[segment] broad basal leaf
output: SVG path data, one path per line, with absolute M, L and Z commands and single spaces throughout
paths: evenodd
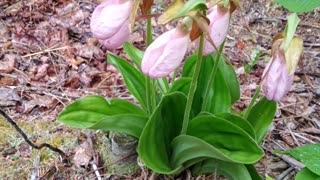
M 295 180 L 320 180 L 320 176 L 314 173 L 307 168 L 304 168 L 300 171 L 299 171 L 295 177 Z
M 204 115 L 200 115 L 190 121 L 187 133 L 188 135 L 196 137 L 206 142 L 219 151 L 225 158 L 215 157 L 214 158 L 226 161 L 226 157 L 230 162 L 233 162 L 247 164 L 251 164 L 257 161 L 263 156 L 263 152 L 253 138 L 246 132 L 236 125 L 225 119 L 206 114 Z
M 159 104 L 154 111 L 144 129 L 140 137 L 138 146 L 138 150 L 139 156 L 146 166 L 154 171 L 158 173 L 165 174 L 171 174 L 179 168 L 172 167 L 170 163 L 170 158 L 172 150 L 171 146 L 171 142 L 174 138 L 180 134 L 184 115 L 184 111 L 187 99 L 184 93 L 176 92 L 163 96 L 163 97 Z
M 126 134 L 130 135 L 139 139 L 140 135 L 148 120 L 148 117 L 135 114 L 117 114 L 119 115 L 108 116 L 104 118 L 91 127 L 88 128 L 93 129 L 97 129 L 107 131 L 112 131 Z
M 146 114 L 142 109 L 131 103 L 127 101 L 119 99 L 112 99 L 108 101 L 103 97 L 99 96 L 87 96 L 76 101 L 70 105 L 65 108 L 59 115 L 58 120 L 68 126 L 76 128 L 88 128 L 100 121 L 100 120 L 109 116 L 120 114 L 134 114 L 138 115 L 145 116 Z
M 309 144 L 311 145 L 306 145 L 285 151 L 285 153 L 290 155 L 302 162 L 308 169 L 319 176 L 320 176 L 320 144 Z
M 224 176 L 230 180 L 250 180 L 252 179 L 250 175 L 245 166 L 246 165 L 240 164 L 227 162 L 216 159 L 208 159 L 200 163 L 196 164 L 192 170 L 192 172 L 199 175 L 202 174 L 211 174 L 216 173 Z
M 318 0 L 277 0 L 277 2 L 290 11 L 299 13 L 304 12 L 308 12 L 312 11 L 316 8 L 320 6 L 320 1 Z
M 246 120 L 242 118 L 239 116 L 229 113 L 220 113 L 222 114 L 217 114 L 216 116 L 228 121 L 237 126 L 243 130 L 254 139 L 256 139 L 256 133 L 254 129 L 250 123 Z

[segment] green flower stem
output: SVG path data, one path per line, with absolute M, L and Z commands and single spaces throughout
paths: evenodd
M 164 76 L 164 78 L 158 79 L 157 82 L 160 90 L 162 94 L 166 94 L 169 90 L 169 85 L 167 80 Z
M 149 46 L 152 42 L 152 27 L 151 20 L 150 17 L 147 21 L 147 32 L 146 37 L 147 35 L 146 40 L 147 46 Z M 151 12 L 149 9 L 149 14 Z
M 150 77 L 146 76 L 145 75 L 146 79 L 146 96 L 147 110 L 147 114 L 150 116 L 152 112 L 151 99 L 151 81 Z
M 192 79 L 189 91 L 188 96 L 187 102 L 184 114 L 184 116 L 181 133 L 182 135 L 186 134 L 186 133 L 188 126 L 189 121 L 190 113 L 192 106 L 194 95 L 197 87 L 197 83 L 200 72 L 202 62 L 202 58 L 204 42 L 204 35 L 202 32 L 200 39 L 199 47 L 198 52 L 198 56 L 194 73 Z
M 148 76 L 146 76 L 146 96 L 147 110 L 149 117 L 152 113 L 152 112 L 156 105 L 154 86 L 154 83 L 152 79 Z M 152 42 L 152 30 L 151 19 L 148 19 L 147 22 L 146 38 L 146 42 L 147 48 Z M 151 12 L 149 9 L 149 13 Z
M 221 58 L 220 59 L 224 46 L 224 42 L 220 47 L 216 56 L 216 58 L 214 62 L 214 64 L 213 71 L 211 72 L 209 81 L 206 87 L 202 106 L 202 111 L 205 111 L 207 109 L 208 101 L 209 98 L 208 97 L 210 89 L 214 82 L 215 76 L 217 72 L 218 68 L 218 65 Z
M 175 69 L 172 79 L 171 84 L 174 84 L 175 81 L 177 76 L 178 70 L 179 69 Z
M 247 119 L 250 112 L 252 108 L 255 103 L 255 102 L 261 91 L 261 86 L 259 86 L 256 90 L 254 95 L 251 101 L 250 102 L 250 103 L 245 111 L 243 118 L 246 119 Z

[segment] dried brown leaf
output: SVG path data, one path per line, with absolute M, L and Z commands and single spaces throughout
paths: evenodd
M 86 141 L 76 148 L 76 152 L 73 159 L 75 165 L 79 168 L 87 168 L 93 156 L 94 152 L 92 145 L 88 142 Z
M 24 113 L 28 113 L 36 107 L 47 108 L 45 109 L 50 109 L 57 105 L 58 103 L 57 99 L 54 98 L 54 97 L 47 95 L 30 94 L 30 95 L 32 99 L 29 101 L 24 102 L 23 107 L 24 105 Z
M 4 61 L 2 62 L 0 62 L 0 73 L 11 73 L 14 69 L 18 56 L 13 54 L 6 54 L 4 57 Z
M 0 106 L 10 106 L 14 105 L 21 100 L 21 99 L 16 90 L 10 88 L 0 87 Z
M 37 68 L 37 71 L 35 75 L 32 79 L 32 80 L 36 80 L 37 81 L 43 78 L 47 75 L 47 71 L 49 66 L 49 64 L 43 64 Z

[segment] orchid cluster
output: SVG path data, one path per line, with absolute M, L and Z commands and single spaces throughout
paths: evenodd
M 190 24 L 190 19 L 186 18 L 178 23 L 176 28 L 164 33 L 160 36 L 147 48 L 141 64 L 143 73 L 148 76 L 154 79 L 165 77 L 172 73 L 176 68 L 180 66 L 187 51 L 190 43 L 190 34 L 192 27 L 192 21 Z M 93 34 L 99 41 L 103 45 L 110 50 L 115 49 L 121 46 L 128 40 L 130 35 L 129 28 L 129 18 L 133 3 L 129 0 L 109 0 L 96 7 L 93 13 L 90 27 Z M 280 52 L 280 48 L 278 47 L 273 52 L 272 58 L 265 70 L 262 76 L 265 77 L 263 83 L 262 89 L 267 98 L 270 100 L 280 101 L 288 92 L 293 82 L 293 74 L 288 72 L 283 52 Z M 210 21 L 209 26 L 209 37 L 204 42 L 203 55 L 209 55 L 216 51 L 218 47 L 222 44 L 227 34 L 231 14 L 230 11 L 230 7 L 226 8 L 219 4 L 218 4 L 208 9 L 207 19 Z M 199 37 L 196 41 L 196 47 L 199 48 Z M 212 44 L 208 39 L 213 40 Z M 278 44 L 280 42 L 274 42 Z
M 259 87 L 247 108 L 241 112 L 233 109 L 233 104 L 240 99 L 240 89 L 237 76 L 227 56 L 223 55 L 224 42 L 228 31 L 230 18 L 234 10 L 241 7 L 239 0 L 212 0 L 208 2 L 204 0 L 175 0 L 158 19 L 160 24 L 165 24 L 178 19 L 176 27 L 162 34 L 151 43 L 152 39 L 151 23 L 150 19 L 153 15 L 149 13 L 154 1 L 146 0 L 109 0 L 97 6 L 93 13 L 90 26 L 93 34 L 101 44 L 111 51 L 122 46 L 133 64 L 109 52 L 107 56 L 108 62 L 118 69 L 121 74 L 128 89 L 137 101 L 138 105 L 122 99 L 106 99 L 100 96 L 90 96 L 82 98 L 65 108 L 58 118 L 60 122 L 75 128 L 85 128 L 119 132 L 130 135 L 138 140 L 137 151 L 142 162 L 150 169 L 161 174 L 179 174 L 187 168 L 192 168 L 193 173 L 198 174 L 217 172 L 233 179 L 257 179 L 257 173 L 253 166 L 263 155 L 263 151 L 260 146 L 268 131 L 275 113 L 278 101 L 287 94 L 293 82 L 293 74 L 298 62 L 302 55 L 302 40 L 294 35 L 295 27 L 287 26 L 286 31 L 276 36 L 273 43 L 272 56 L 262 76 L 261 87 L 264 96 L 259 96 Z M 141 16 L 147 19 L 147 47 L 144 53 L 127 42 L 139 7 Z M 186 58 L 186 53 L 193 42 L 198 51 Z M 182 65 L 179 78 L 175 77 L 177 70 Z M 297 21 L 297 15 L 291 18 Z M 167 77 L 174 74 L 172 79 Z
M 167 76 L 172 72 L 180 65 L 189 46 L 190 42 L 190 34 L 192 27 L 192 23 L 190 18 L 186 18 L 178 23 L 176 28 L 162 34 L 148 47 L 142 61 L 142 69 L 143 73 L 155 79 Z M 109 0 L 99 5 L 94 11 L 92 15 L 91 28 L 93 35 L 107 48 L 112 50 L 122 45 L 129 37 L 129 15 L 133 5 L 130 0 Z M 207 40 L 205 40 L 205 45 L 203 51 L 204 55 L 208 55 L 215 52 L 215 48 L 220 46 L 226 37 L 229 24 L 230 14 L 229 8 L 222 7 L 221 5 L 216 5 L 209 9 L 207 17 L 210 22 L 209 27 L 209 37 L 214 41 L 214 46 Z M 199 37 L 197 41 L 197 46 L 199 46 Z

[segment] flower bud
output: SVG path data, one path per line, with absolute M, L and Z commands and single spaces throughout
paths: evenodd
M 209 9 L 207 17 L 210 21 L 209 28 L 209 35 L 217 48 L 222 44 L 227 34 L 228 28 L 229 27 L 230 13 L 229 9 L 227 9 L 218 5 L 215 6 Z M 207 40 L 208 38 L 204 41 L 203 55 L 208 55 L 216 51 L 215 47 Z M 199 40 L 198 39 L 196 43 L 197 49 L 199 46 Z
M 262 85 L 262 90 L 267 99 L 271 100 L 280 101 L 282 97 L 284 97 L 288 92 L 293 82 L 293 75 L 290 75 L 287 68 L 285 61 L 285 57 L 283 53 L 279 51 L 276 51 L 269 63 L 267 65 L 263 73 L 264 81 Z
M 176 69 L 181 63 L 183 59 L 189 45 L 189 34 L 191 29 L 190 26 L 192 26 L 185 23 L 180 22 L 176 28 L 166 32 L 161 35 L 147 48 L 143 58 L 141 66 L 143 73 L 149 76 L 154 79 L 163 77 L 168 75 Z
M 114 49 L 122 45 L 129 37 L 129 19 L 130 13 L 132 6 L 132 2 L 125 0 L 109 0 L 97 6 L 92 14 L 92 16 L 90 25 L 91 31 L 95 37 L 99 40 L 99 42 L 109 49 Z

